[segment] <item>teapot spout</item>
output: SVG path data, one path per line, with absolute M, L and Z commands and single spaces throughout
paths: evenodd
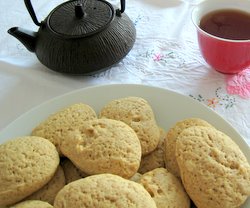
M 37 33 L 32 31 L 26 30 L 22 28 L 17 27 L 13 27 L 8 30 L 8 33 L 15 37 L 31 52 L 35 52 L 36 45 Z

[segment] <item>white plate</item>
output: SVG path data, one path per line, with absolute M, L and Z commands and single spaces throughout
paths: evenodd
M 103 85 L 95 87 L 91 87 L 78 90 L 53 99 L 44 103 L 24 114 L 9 125 L 0 134 L 0 144 L 14 137 L 18 136 L 29 135 L 32 129 L 49 115 L 55 112 L 59 109 L 74 103 L 81 102 L 88 104 L 95 109 L 97 113 L 108 102 L 113 99 L 128 96 L 139 96 L 145 98 L 151 105 L 154 111 L 158 124 L 166 130 L 172 126 L 178 121 L 185 118 L 194 117 L 198 117 L 207 121 L 231 137 L 239 146 L 250 163 L 250 149 L 245 141 L 233 127 L 221 117 L 209 108 L 190 98 L 165 89 L 141 85 L 125 84 L 116 84 L 112 85 Z M 250 207 L 250 198 L 243 207 L 245 208 Z

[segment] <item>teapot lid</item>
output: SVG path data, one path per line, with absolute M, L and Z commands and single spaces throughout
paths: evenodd
M 114 17 L 114 10 L 113 6 L 109 3 L 103 0 L 72 0 L 74 1 L 69 1 L 62 4 L 55 8 L 51 13 L 48 18 L 48 25 L 52 31 L 56 33 L 60 36 L 67 38 L 73 38 L 90 36 L 103 30 L 110 24 Z

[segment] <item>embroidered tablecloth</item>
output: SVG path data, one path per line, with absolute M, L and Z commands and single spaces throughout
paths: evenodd
M 214 110 L 232 125 L 250 145 L 250 69 L 245 69 L 242 73 L 232 76 L 222 74 L 212 69 L 206 64 L 201 55 L 198 47 L 195 28 L 192 23 L 191 16 L 192 9 L 200 1 L 190 0 L 127 0 L 125 11 L 132 20 L 137 30 L 136 42 L 129 54 L 120 62 L 106 71 L 90 76 L 68 76 L 51 71 L 41 64 L 37 59 L 34 53 L 30 53 L 20 42 L 8 34 L 7 30 L 13 26 L 17 26 L 36 31 L 37 29 L 29 15 L 22 0 L 0 1 L 0 14 L 1 18 L 0 31 L 0 118 L 0 130 L 6 126 L 20 115 L 39 104 L 56 96 L 84 87 L 103 84 L 126 83 L 144 84 L 166 88 L 190 97 Z M 37 0 L 32 2 L 39 20 L 44 19 L 53 8 L 64 1 L 61 0 Z M 120 6 L 120 2 L 116 0 L 109 0 L 113 5 Z

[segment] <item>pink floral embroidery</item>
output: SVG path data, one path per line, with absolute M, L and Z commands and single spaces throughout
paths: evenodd
M 193 98 L 193 99 L 205 104 L 211 108 L 215 109 L 221 106 L 221 107 L 225 107 L 225 109 L 227 109 L 231 108 L 235 105 L 236 101 L 235 96 L 226 94 L 222 89 L 223 88 L 219 87 L 215 90 L 215 96 L 208 98 L 203 97 L 203 95 L 199 94 L 196 96 L 190 94 L 189 96 Z
M 219 104 L 219 100 L 217 98 L 213 98 L 211 99 L 207 99 L 208 105 L 209 106 L 213 108 L 214 108 L 218 105 L 216 104 Z
M 159 54 L 154 54 L 153 60 L 156 61 L 160 61 L 161 60 L 163 56 L 162 55 L 158 53 Z
M 248 99 L 246 98 L 250 98 L 250 67 L 247 68 L 241 72 L 235 75 L 231 75 L 227 77 L 227 92 L 230 94 L 237 94 L 243 98 Z

